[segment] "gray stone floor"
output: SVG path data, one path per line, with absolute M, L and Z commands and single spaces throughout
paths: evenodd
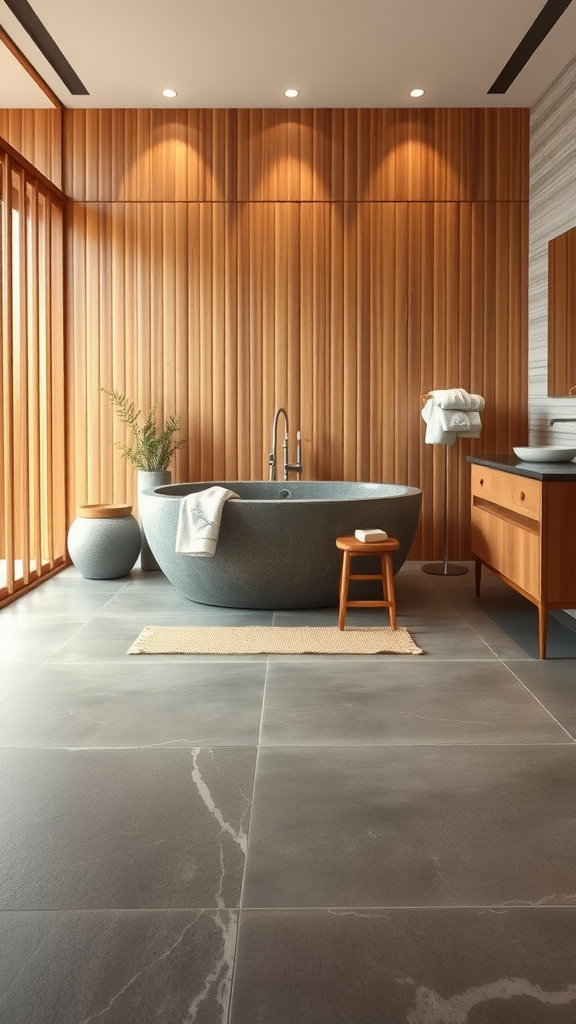
M 472 575 L 447 578 L 426 576 L 418 563 L 408 563 L 396 579 L 399 619 L 423 649 L 423 656 L 133 657 L 125 653 L 143 626 L 167 624 L 336 624 L 336 610 L 270 613 L 215 609 L 192 604 L 177 594 L 161 574 L 136 571 L 125 580 L 84 581 L 72 567 L 0 613 L 0 786 L 2 793 L 0 829 L 0 1024 L 410 1024 L 573 1024 L 576 1019 L 576 820 L 573 809 L 576 768 L 576 632 L 551 616 L 548 661 L 538 661 L 536 610 L 488 573 L 479 600 L 474 596 Z M 377 624 L 379 611 L 352 611 L 349 622 Z

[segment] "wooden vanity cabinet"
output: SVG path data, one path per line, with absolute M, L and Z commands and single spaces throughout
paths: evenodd
M 539 608 L 539 649 L 541 658 L 546 658 L 547 614 L 549 609 L 576 608 L 576 476 L 566 480 L 550 479 L 533 479 L 512 471 L 503 471 L 476 464 L 471 466 L 471 535 L 475 566 L 476 595 L 480 593 L 481 569 L 483 564 Z

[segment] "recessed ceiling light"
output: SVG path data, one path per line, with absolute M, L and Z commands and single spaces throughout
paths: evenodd
M 425 94 L 425 90 L 420 88 L 416 88 L 410 91 L 410 96 L 414 98 L 418 98 L 423 96 Z
M 167 98 L 174 98 L 178 95 L 176 91 L 173 89 L 167 88 L 162 90 L 162 95 Z
M 294 98 L 298 96 L 300 92 L 296 89 L 290 88 L 292 89 L 289 89 L 285 90 L 284 95 L 288 98 Z

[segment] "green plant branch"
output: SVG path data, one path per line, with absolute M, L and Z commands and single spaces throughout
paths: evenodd
M 133 445 L 115 441 L 114 446 L 120 450 L 122 458 L 131 462 L 135 468 L 147 471 L 166 471 L 176 451 L 186 443 L 186 439 L 178 439 L 173 436 L 180 430 L 180 418 L 172 415 L 167 417 L 161 430 L 156 427 L 156 404 L 145 413 L 136 409 L 134 402 L 130 402 L 124 394 L 101 387 L 100 391 L 108 397 L 115 409 L 119 420 L 129 429 L 133 437 Z M 144 416 L 142 423 L 139 419 Z

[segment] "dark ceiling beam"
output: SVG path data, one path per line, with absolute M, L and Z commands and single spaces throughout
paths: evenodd
M 4 0 L 5 4 L 12 12 L 72 95 L 89 95 L 88 91 L 52 37 L 27 0 Z
M 48 85 L 4 29 L 0 26 L 0 40 L 12 54 L 32 79 L 50 100 L 56 108 L 62 108 L 62 104 L 59 98 Z
M 573 0 L 548 0 L 489 90 L 487 94 L 504 94 L 514 81 Z

